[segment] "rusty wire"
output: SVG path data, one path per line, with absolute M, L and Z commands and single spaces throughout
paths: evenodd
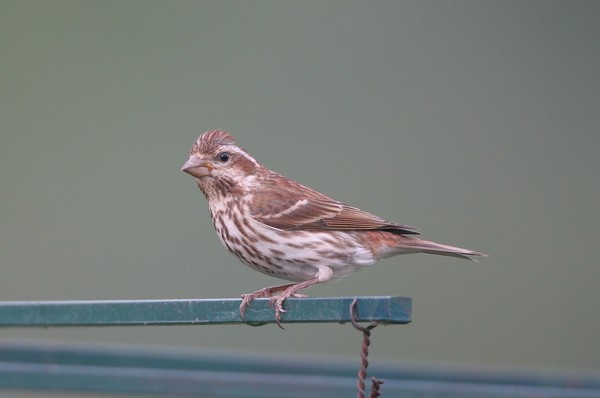
M 371 391 L 370 398 L 376 398 L 380 396 L 381 396 L 380 389 L 380 385 L 384 384 L 384 380 L 380 380 L 375 377 L 371 377 L 372 387 Z
M 356 310 L 357 300 L 355 297 L 350 306 L 350 316 L 353 327 L 362 332 L 363 336 L 363 340 L 361 348 L 361 364 L 357 376 L 357 398 L 365 398 L 365 385 L 366 371 L 368 367 L 368 350 L 370 343 L 371 330 L 379 324 L 376 321 L 365 327 L 359 325 L 356 319 Z M 370 396 L 372 398 L 376 398 L 381 395 L 379 391 L 381 385 L 384 381 L 371 377 L 372 384 L 372 388 Z

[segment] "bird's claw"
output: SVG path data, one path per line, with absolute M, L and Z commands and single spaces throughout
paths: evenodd
M 275 310 L 275 317 L 276 323 L 279 328 L 284 329 L 281 325 L 282 312 L 283 313 L 287 312 L 283 307 L 285 300 L 290 297 L 295 298 L 304 298 L 308 297 L 308 295 L 297 293 L 295 286 L 291 286 L 285 290 L 280 294 L 276 296 L 271 297 L 269 301 L 269 305 Z
M 281 325 L 282 314 L 287 311 L 282 307 L 284 302 L 288 297 L 301 298 L 309 297 L 308 295 L 297 293 L 296 289 L 289 287 L 277 295 L 273 295 L 278 291 L 270 287 L 269 287 L 250 293 L 241 295 L 242 301 L 239 311 L 241 319 L 245 322 L 245 312 L 247 308 L 255 298 L 269 298 L 269 306 L 275 310 L 275 320 L 278 327 L 284 329 Z
M 281 325 L 282 314 L 286 312 L 286 311 L 283 307 L 285 300 L 290 297 L 297 298 L 305 298 L 309 296 L 297 292 L 302 289 L 304 289 L 314 284 L 319 282 L 318 277 L 310 280 L 298 283 L 285 285 L 267 287 L 249 294 L 241 294 L 242 300 L 239 312 L 242 320 L 245 321 L 244 316 L 246 308 L 250 305 L 251 301 L 256 298 L 269 298 L 269 305 L 275 310 L 275 320 L 278 327 L 284 329 Z
M 241 319 L 245 322 L 245 313 L 246 309 L 255 298 L 273 298 L 273 293 L 271 288 L 266 288 L 250 293 L 241 295 L 242 299 L 242 303 L 241 303 L 239 311 Z

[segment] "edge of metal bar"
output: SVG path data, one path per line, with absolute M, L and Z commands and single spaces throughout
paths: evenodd
M 37 327 L 60 326 L 175 325 L 243 324 L 260 325 L 275 322 L 274 310 L 269 306 L 269 299 L 255 299 L 247 309 L 244 321 L 239 314 L 241 299 L 226 298 L 222 299 L 136 300 L 66 301 L 0 301 L 0 327 Z M 282 317 L 282 323 L 337 323 L 350 322 L 350 304 L 355 297 L 319 297 L 315 298 L 288 298 L 284 304 L 285 312 Z M 388 296 L 357 297 L 356 320 L 360 322 L 378 322 L 386 324 L 405 324 L 411 322 L 412 299 L 408 297 Z

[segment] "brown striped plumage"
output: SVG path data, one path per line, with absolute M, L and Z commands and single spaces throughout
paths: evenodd
M 234 137 L 222 130 L 210 130 L 201 135 L 192 147 L 189 159 L 181 169 L 193 176 L 208 202 L 213 225 L 220 239 L 227 249 L 249 267 L 266 274 L 295 282 L 291 284 L 270 287 L 245 295 L 240 309 L 241 315 L 253 298 L 270 297 L 279 324 L 286 297 L 301 297 L 298 291 L 317 283 L 322 283 L 347 274 L 384 258 L 400 254 L 423 253 L 449 256 L 469 259 L 473 256 L 485 256 L 484 254 L 465 249 L 423 240 L 412 236 L 419 234 L 414 227 L 394 223 L 335 200 L 266 168 L 240 147 L 236 146 Z

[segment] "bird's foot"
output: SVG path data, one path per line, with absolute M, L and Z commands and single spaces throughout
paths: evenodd
M 303 287 L 299 287 L 295 284 L 290 286 L 282 292 L 276 296 L 272 296 L 269 301 L 269 305 L 274 309 L 275 313 L 275 317 L 276 323 L 279 328 L 284 329 L 281 325 L 281 321 L 282 313 L 287 311 L 283 308 L 283 304 L 286 299 L 291 297 L 294 298 L 305 298 L 309 296 L 307 295 L 296 292 Z
M 275 294 L 285 290 L 294 284 L 285 284 L 287 285 L 273 286 L 267 287 L 252 293 L 244 294 L 241 295 L 242 299 L 242 302 L 239 309 L 240 317 L 245 321 L 245 310 L 255 298 L 268 298 L 272 299 Z
M 319 282 L 318 277 L 307 281 L 291 284 L 267 287 L 252 293 L 242 295 L 242 302 L 240 306 L 240 317 L 245 320 L 244 316 L 246 308 L 250 305 L 251 301 L 256 298 L 269 298 L 269 304 L 275 311 L 275 318 L 277 326 L 283 329 L 281 322 L 282 314 L 287 311 L 282 307 L 284 302 L 288 297 L 299 298 L 304 298 L 309 296 L 297 292 Z

